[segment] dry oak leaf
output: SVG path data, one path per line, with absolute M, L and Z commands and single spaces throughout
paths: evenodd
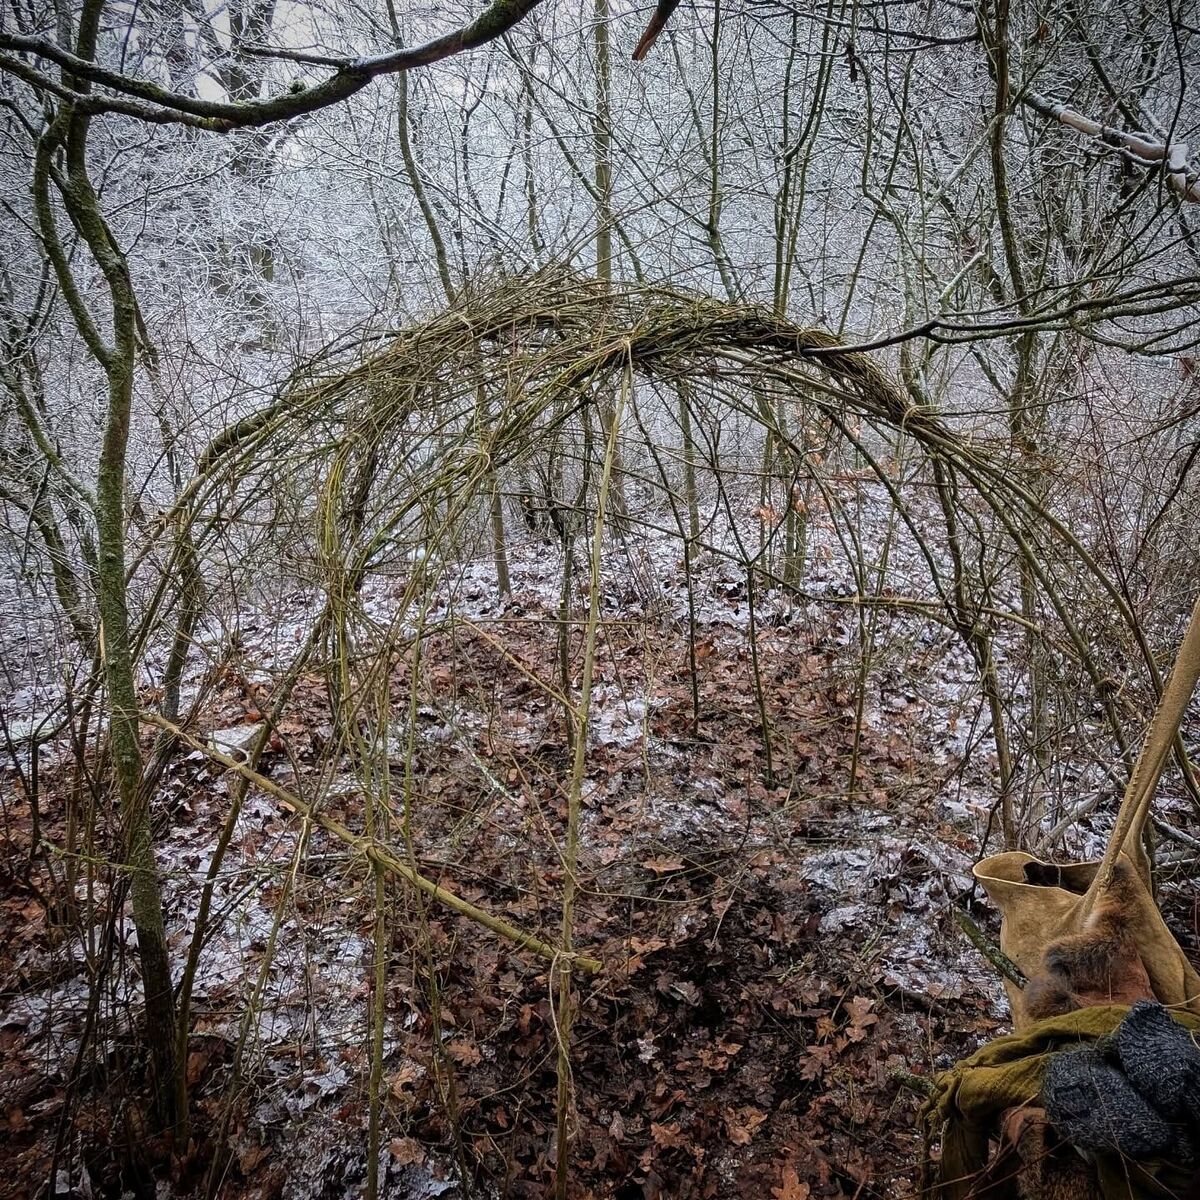
M 665 947 L 667 943 L 664 939 L 656 937 L 644 939 L 634 936 L 630 938 L 629 944 L 632 950 L 639 955 L 648 953 Z
M 872 1000 L 862 997 L 853 997 L 846 1006 L 850 1019 L 850 1026 L 845 1032 L 850 1042 L 859 1042 L 864 1040 L 870 1027 L 878 1022 L 878 1016 L 870 1011 L 873 1004 Z
M 809 1200 L 811 1187 L 807 1183 L 800 1181 L 795 1167 L 790 1164 L 785 1164 L 782 1169 L 781 1186 L 771 1189 L 771 1194 L 774 1200 Z
M 802 1079 L 811 1081 L 818 1079 L 831 1064 L 835 1048 L 831 1045 L 812 1044 L 807 1047 L 808 1054 L 801 1060 L 799 1074 Z
M 742 1047 L 736 1044 L 726 1045 L 719 1044 L 718 1048 L 705 1047 L 700 1049 L 697 1056 L 702 1066 L 710 1070 L 720 1072 L 728 1068 L 732 1055 L 736 1054 Z
M 758 1127 L 766 1121 L 767 1114 L 751 1106 L 744 1106 L 736 1110 L 726 1109 L 723 1116 L 730 1141 L 737 1145 L 749 1145 Z
M 473 1066 L 478 1064 L 482 1058 L 481 1052 L 476 1044 L 472 1041 L 460 1038 L 450 1042 L 446 1046 L 446 1053 L 455 1061 L 463 1066 Z
M 833 1036 L 837 1030 L 837 1024 L 829 1015 L 823 1015 L 817 1019 L 815 1030 L 816 1034 L 820 1039 L 825 1040 Z
M 423 1163 L 425 1156 L 425 1151 L 417 1141 L 409 1136 L 392 1140 L 389 1144 L 389 1150 L 396 1165 L 401 1166 Z
M 663 1149 L 674 1148 L 688 1148 L 688 1143 L 681 1131 L 681 1127 L 678 1122 L 662 1123 L 655 1123 L 651 1122 L 651 1134 L 655 1143 Z
M 641 865 L 645 868 L 660 874 L 666 872 L 685 870 L 685 864 L 682 859 L 675 856 L 662 856 L 644 860 Z
M 252 1144 L 243 1149 L 238 1156 L 238 1166 L 242 1176 L 248 1176 L 268 1155 L 268 1149 L 264 1146 Z
M 426 1072 L 424 1067 L 414 1061 L 410 1060 L 403 1064 L 390 1078 L 388 1083 L 389 1089 L 394 1097 L 400 1098 L 408 1087 L 424 1076 Z
M 212 1055 L 206 1051 L 191 1051 L 188 1055 L 186 1063 L 186 1080 L 189 1087 L 193 1087 L 206 1075 Z

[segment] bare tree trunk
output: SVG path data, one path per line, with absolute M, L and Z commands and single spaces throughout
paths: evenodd
M 684 467 L 684 493 L 688 516 L 688 531 L 687 536 L 689 557 L 694 557 L 700 549 L 700 527 L 696 471 L 696 453 L 692 425 L 690 388 L 682 385 L 677 389 Z
M 993 27 L 989 29 L 981 22 L 980 27 L 996 83 L 995 112 L 991 129 L 990 156 L 998 221 L 1013 303 L 1024 317 L 1032 311 L 1013 215 L 1004 150 L 1006 120 L 1011 100 L 1009 89 L 1009 0 L 997 0 Z M 1037 436 L 1040 419 L 1032 408 L 1037 332 L 1032 328 L 1017 335 L 1014 346 L 1015 374 L 1009 406 L 1010 438 L 1021 459 L 1021 468 L 1035 494 L 1042 489 L 1037 477 Z M 1023 558 L 1019 569 L 1022 615 L 1026 621 L 1026 641 L 1030 689 L 1029 744 L 1036 749 L 1042 744 L 1043 727 L 1044 673 L 1038 639 L 1031 631 L 1035 625 L 1036 585 Z M 1027 815 L 1014 813 L 1010 783 L 1001 796 L 1002 829 L 1006 845 L 1014 847 L 1020 837 L 1018 827 Z
M 595 110 L 593 121 L 594 163 L 594 182 L 597 204 L 595 244 L 597 278 L 606 285 L 611 285 L 613 278 L 613 248 L 612 244 L 613 214 L 611 77 L 611 53 L 608 24 L 611 15 L 609 0 L 594 0 L 593 50 L 594 54 Z M 619 521 L 628 514 L 622 459 L 619 446 L 614 446 L 613 474 L 611 485 L 611 504 L 614 517 Z M 615 409 L 614 399 L 609 388 L 600 405 L 601 422 L 606 441 L 611 436 Z

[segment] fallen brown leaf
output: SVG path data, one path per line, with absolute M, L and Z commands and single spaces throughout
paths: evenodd
M 450 1058 L 464 1066 L 475 1066 L 482 1060 L 482 1055 L 477 1045 L 472 1041 L 460 1038 L 450 1042 L 446 1046 L 446 1052 Z
M 751 1106 L 744 1106 L 736 1110 L 726 1109 L 723 1115 L 729 1139 L 736 1145 L 748 1145 L 752 1140 L 757 1130 L 767 1119 L 767 1114 Z
M 399 1166 L 418 1164 L 424 1161 L 425 1151 L 415 1139 L 408 1137 L 393 1139 L 389 1144 L 389 1150 L 395 1163 Z
M 642 866 L 658 874 L 674 871 L 679 871 L 685 868 L 683 860 L 675 856 L 661 856 L 648 859 L 642 862 Z
M 772 1188 L 771 1195 L 777 1200 L 808 1200 L 811 1188 L 807 1183 L 800 1181 L 795 1167 L 789 1163 L 783 1166 L 780 1187 Z

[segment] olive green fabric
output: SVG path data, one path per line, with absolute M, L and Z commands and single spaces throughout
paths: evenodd
M 935 1177 L 925 1182 L 920 1193 L 931 1200 L 966 1200 L 989 1161 L 990 1143 L 998 1134 L 1001 1115 L 1008 1109 L 1036 1102 L 1044 1073 L 1053 1053 L 1092 1042 L 1113 1032 L 1129 1011 L 1126 1006 L 1093 1006 L 1033 1023 L 1018 1032 L 992 1040 L 973 1055 L 936 1077 L 933 1093 L 920 1112 L 928 1147 L 940 1136 L 942 1155 Z M 1096 1170 L 1103 1200 L 1151 1200 L 1182 1195 L 1192 1173 L 1169 1163 L 1130 1163 L 1115 1156 L 1100 1156 Z M 1200 1031 L 1200 1015 L 1175 1011 L 1174 1018 L 1187 1029 Z M 1014 1178 L 1008 1191 L 991 1186 L 986 1193 L 988 1200 L 1005 1200 L 1018 1195 Z
M 1086 928 L 1090 915 L 1115 896 L 1112 888 L 1118 871 L 1129 883 L 1121 908 L 1122 922 L 1138 948 L 1157 1000 L 1174 1010 L 1175 1019 L 1191 1030 L 1200 1029 L 1200 978 L 1172 936 L 1154 902 L 1142 836 L 1163 767 L 1173 747 L 1179 747 L 1178 729 L 1200 677 L 1200 600 L 1198 596 L 1172 670 L 1149 725 L 1102 860 L 1063 867 L 1062 877 L 1071 889 L 1026 883 L 1024 868 L 1034 856 L 1014 851 L 993 856 L 977 864 L 973 873 L 1002 913 L 1001 948 L 1028 977 L 1039 973 L 1048 944 Z M 990 1145 L 1004 1110 L 1035 1102 L 1048 1061 L 1055 1052 L 1111 1034 L 1128 1010 L 1125 1006 L 1095 1006 L 1036 1022 L 1024 1009 L 1020 989 L 1007 983 L 1015 1033 L 993 1041 L 940 1077 L 922 1114 L 928 1139 L 942 1136 L 939 1179 L 922 1193 L 940 1200 L 964 1200 L 988 1164 Z M 1145 1200 L 1182 1195 L 1190 1174 L 1174 1164 L 1133 1163 L 1101 1157 L 1095 1168 L 1103 1200 Z M 987 1191 L 988 1200 L 1017 1199 L 1014 1177 Z

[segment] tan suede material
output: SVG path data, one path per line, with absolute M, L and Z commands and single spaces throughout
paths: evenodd
M 1103 899 L 1103 889 L 1094 896 L 1077 894 L 1062 888 L 1025 883 L 1024 864 L 1040 861 L 1028 853 L 1016 851 L 993 856 L 975 865 L 974 874 L 1002 914 L 1000 949 L 1029 977 L 1040 972 L 1045 946 L 1061 937 L 1081 931 L 1095 899 Z M 1182 1008 L 1200 1016 L 1200 979 L 1166 925 L 1140 873 L 1135 880 L 1136 900 L 1126 915 L 1129 930 L 1141 954 L 1156 997 L 1166 1006 Z M 1094 885 L 1100 862 L 1075 863 L 1062 868 L 1069 881 L 1082 887 Z M 1022 1006 L 1020 989 L 1006 982 L 1013 1013 L 1014 1028 L 1020 1030 L 1030 1022 Z
M 1112 835 L 1102 860 L 1056 866 L 1044 864 L 1081 892 L 1028 883 L 1024 871 L 1026 864 L 1040 861 L 1023 851 L 1009 851 L 985 859 L 974 866 L 974 875 L 1002 914 L 1000 947 L 1028 978 L 1040 973 L 1046 946 L 1062 937 L 1083 931 L 1091 911 L 1111 897 L 1116 863 L 1122 858 L 1134 868 L 1129 875 L 1135 894 L 1123 913 L 1129 933 L 1142 957 L 1156 997 L 1164 1004 L 1200 1014 L 1200 979 L 1165 924 L 1153 898 L 1143 836 L 1159 777 L 1178 736 L 1179 729 L 1200 675 L 1200 602 L 1198 598 L 1170 675 L 1146 733 L 1144 742 L 1119 809 Z M 1006 982 L 1016 1030 L 1031 1020 L 1023 1008 L 1020 989 Z

